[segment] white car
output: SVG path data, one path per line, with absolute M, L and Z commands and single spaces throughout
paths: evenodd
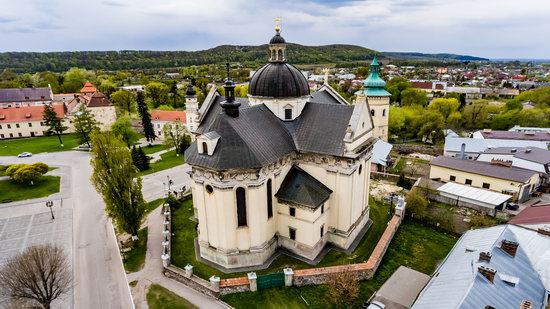
M 17 157 L 19 158 L 28 157 L 32 157 L 32 153 L 28 152 L 22 152 L 24 153 L 20 153 Z
M 367 309 L 385 309 L 385 305 L 382 303 L 378 301 L 374 301 L 372 302 L 371 302 L 369 306 L 368 305 Z

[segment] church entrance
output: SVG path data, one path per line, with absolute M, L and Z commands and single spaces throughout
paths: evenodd
M 257 286 L 259 290 L 264 289 L 275 287 L 279 287 L 284 286 L 284 273 L 282 272 L 278 272 L 280 273 L 275 273 L 263 275 L 258 276 L 257 281 Z

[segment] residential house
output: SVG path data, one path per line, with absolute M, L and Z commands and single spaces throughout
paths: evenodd
M 477 161 L 490 162 L 497 160 L 507 161 L 512 163 L 512 166 L 538 172 L 541 178 L 541 183 L 548 183 L 550 178 L 550 151 L 538 148 L 501 147 L 497 148 L 489 149 L 478 155 Z
M 472 138 L 465 138 L 449 136 L 445 137 L 444 155 L 448 157 L 453 157 L 471 160 L 476 160 L 479 154 L 489 149 L 509 146 L 510 142 L 506 140 L 501 140 L 495 139 L 491 140 Z M 547 149 L 546 143 L 540 141 L 522 140 L 518 140 L 513 143 L 515 147 L 522 147 L 534 149 L 534 148 L 543 149 Z
M 71 120 L 71 124 L 69 126 L 69 132 L 74 131 L 74 128 L 72 124 L 72 118 L 76 116 L 81 106 L 85 105 L 86 107 L 98 122 L 101 130 L 108 130 L 116 120 L 116 108 L 103 93 L 99 92 L 91 83 L 87 82 L 81 90 L 80 93 L 75 93 L 73 99 L 66 103 L 68 116 Z
M 445 182 L 454 182 L 512 195 L 514 199 L 522 202 L 527 200 L 530 196 L 538 187 L 540 183 L 539 173 L 521 168 L 514 167 L 506 161 L 496 160 L 490 163 L 486 162 L 468 160 L 439 156 L 431 161 L 430 166 L 430 179 Z
M 48 128 L 43 125 L 43 113 L 45 106 L 43 105 L 26 105 L 24 106 L 18 105 L 14 107 L 0 107 L 0 139 L 18 138 L 25 137 L 32 137 L 44 135 L 45 132 Z M 52 106 L 59 117 L 63 118 L 65 114 L 65 109 L 63 104 L 53 104 Z
M 502 140 L 506 141 L 510 143 L 510 145 L 515 145 L 515 142 L 523 140 L 536 141 L 544 142 L 548 147 L 550 144 L 550 132 L 539 132 L 527 131 L 523 132 L 511 131 L 497 130 L 485 129 L 474 132 L 472 135 L 473 138 L 491 140 L 489 141 L 498 140 Z
M 550 229 L 537 227 L 535 228 L 509 224 L 467 231 L 458 241 L 443 262 L 437 268 L 429 282 L 420 294 L 413 305 L 412 309 L 436 309 L 505 308 L 517 308 L 544 309 L 548 307 L 550 290 Z
M 174 122 L 181 123 L 185 128 L 186 122 L 186 112 L 182 111 L 173 111 L 153 110 L 151 113 L 151 122 L 154 128 L 156 136 L 160 140 L 164 140 L 164 134 L 163 129 L 165 124 L 170 124 Z

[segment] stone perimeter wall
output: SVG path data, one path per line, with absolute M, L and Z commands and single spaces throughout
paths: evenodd
M 329 275 L 333 273 L 352 271 L 358 272 L 358 276 L 360 280 L 367 280 L 372 278 L 380 264 L 384 255 L 400 225 L 402 218 L 399 214 L 395 214 L 388 223 L 387 227 L 369 258 L 367 262 L 345 265 L 295 270 L 285 269 L 285 286 L 293 286 L 316 285 L 326 283 Z M 209 296 L 216 297 L 233 293 L 237 293 L 257 290 L 256 275 L 251 272 L 248 277 L 240 277 L 236 278 L 222 279 L 213 276 L 209 282 L 197 276 L 192 274 L 192 266 L 190 271 L 186 269 L 185 271 L 177 267 L 171 265 L 165 266 L 165 275 L 176 280 Z

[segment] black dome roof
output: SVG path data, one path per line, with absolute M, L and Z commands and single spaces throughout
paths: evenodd
M 248 95 L 254 96 L 284 98 L 289 97 L 300 97 L 310 94 L 307 80 L 299 70 L 290 64 L 283 62 L 271 62 L 260 68 L 253 76 L 249 84 Z
M 273 36 L 270 41 L 269 44 L 283 44 L 287 42 L 285 40 L 277 31 L 276 35 Z

